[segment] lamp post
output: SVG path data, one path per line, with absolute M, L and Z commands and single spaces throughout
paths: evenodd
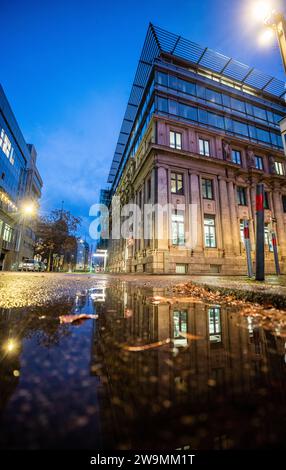
M 253 14 L 266 28 L 263 33 L 262 39 L 264 44 L 272 38 L 273 33 L 275 32 L 281 55 L 283 66 L 286 74 L 286 21 L 282 12 L 278 12 L 272 7 L 271 2 L 266 1 L 254 3 Z M 263 184 L 257 184 L 257 191 L 256 203 L 257 207 L 256 218 L 257 223 L 256 232 L 256 280 L 263 281 L 264 279 L 264 195 L 264 189 Z M 273 231 L 272 234 L 275 264 L 277 275 L 281 274 L 280 273 L 276 239 L 276 235 Z M 286 118 L 283 118 L 280 122 L 283 143 L 285 154 L 286 156 Z
M 253 5 L 253 16 L 259 21 L 266 26 L 266 28 L 263 33 L 262 39 L 264 43 L 271 39 L 273 31 L 274 33 L 275 31 L 280 51 L 285 72 L 286 74 L 286 21 L 284 16 L 282 12 L 278 12 L 272 7 L 271 2 L 264 2 L 260 1 Z

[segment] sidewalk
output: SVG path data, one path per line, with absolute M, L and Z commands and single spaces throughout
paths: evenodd
M 179 287 L 185 294 L 190 293 L 192 284 L 203 287 L 212 292 L 218 292 L 224 295 L 232 295 L 239 299 L 257 303 L 263 305 L 270 304 L 277 308 L 282 309 L 286 309 L 286 276 L 278 276 L 280 277 L 274 276 L 267 276 L 264 282 L 255 281 L 250 279 L 245 276 L 228 276 L 194 276 L 190 279 L 186 279 L 186 283 L 180 283 Z

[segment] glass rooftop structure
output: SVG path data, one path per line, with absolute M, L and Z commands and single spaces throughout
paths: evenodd
M 120 131 L 107 182 L 113 185 L 123 161 L 124 154 L 141 100 L 156 58 L 160 57 L 163 54 L 169 54 L 185 62 L 195 70 L 209 72 L 219 75 L 242 85 L 250 88 L 262 95 L 263 94 L 276 99 L 282 99 L 286 98 L 286 84 L 282 81 L 277 79 L 258 70 L 212 50 L 207 47 L 203 47 L 187 39 L 150 24 L 147 33 L 136 72 L 130 95 Z

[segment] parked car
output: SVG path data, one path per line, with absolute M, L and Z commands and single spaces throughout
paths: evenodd
M 44 263 L 43 262 L 32 259 L 27 259 L 19 263 L 18 270 L 19 271 L 27 271 L 42 272 L 46 270 L 46 267 Z

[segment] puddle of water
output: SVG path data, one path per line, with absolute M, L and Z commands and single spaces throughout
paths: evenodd
M 224 449 L 278 447 L 285 442 L 285 338 L 257 326 L 252 316 L 240 317 L 238 308 L 187 301 L 170 303 L 163 290 L 138 288 L 124 283 L 119 283 L 111 286 L 100 284 L 86 292 L 79 292 L 73 303 L 51 305 L 39 308 L 1 309 L 0 315 L 0 447 L 13 448 L 169 449 L 188 447 L 192 449 Z M 60 324 L 58 316 L 83 313 L 98 314 L 98 319 L 87 320 L 77 324 Z

